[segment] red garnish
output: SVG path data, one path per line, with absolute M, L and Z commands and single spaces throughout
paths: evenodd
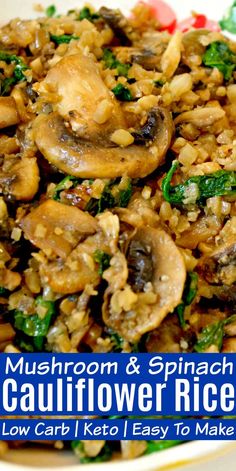
M 177 29 L 183 31 L 181 32 L 185 32 L 192 28 L 199 29 L 203 28 L 212 31 L 220 31 L 219 25 L 216 21 L 210 20 L 204 15 L 202 14 L 197 14 L 183 20 L 178 23 L 176 27 Z
M 194 14 L 194 18 L 193 27 L 198 29 L 199 28 L 204 28 L 206 26 L 207 18 L 205 15 L 201 14 L 197 14 L 196 17 Z
M 160 30 L 167 30 L 171 33 L 175 30 L 176 24 L 176 17 L 175 13 L 169 5 L 167 4 L 162 0 L 147 0 L 147 4 L 150 5 L 151 8 L 154 15 L 160 24 L 161 26 Z
M 162 31 L 166 30 L 170 33 L 172 33 L 177 29 L 183 32 L 187 32 L 191 28 L 199 29 L 203 28 L 212 31 L 220 31 L 220 27 L 216 21 L 210 20 L 203 14 L 194 14 L 190 17 L 183 20 L 177 23 L 176 16 L 173 10 L 165 1 L 161 0 L 146 0 L 146 2 L 150 7 L 153 13 L 153 14 L 160 24 L 160 30 Z

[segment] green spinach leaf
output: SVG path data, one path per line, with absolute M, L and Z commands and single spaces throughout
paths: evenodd
M 50 38 L 55 44 L 59 45 L 64 43 L 68 43 L 67 44 L 72 40 L 78 40 L 79 38 L 78 36 L 65 34 L 63 35 L 56 35 L 50 34 Z
M 106 67 L 110 69 L 117 69 L 117 73 L 119 76 L 123 76 L 127 77 L 128 76 L 128 72 L 131 66 L 130 65 L 130 64 L 123 63 L 118 60 L 117 59 L 114 53 L 109 49 L 105 49 L 103 55 L 102 59 L 104 62 Z
M 215 41 L 210 44 L 207 48 L 205 53 L 202 59 L 204 65 L 208 67 L 214 68 L 214 67 L 218 68 L 223 75 L 225 80 L 229 80 L 232 76 L 232 72 L 236 69 L 236 55 L 231 50 L 226 42 L 220 41 Z
M 236 194 L 236 172 L 232 171 L 220 170 L 214 173 L 200 176 L 195 176 L 188 179 L 183 183 L 171 187 L 171 181 L 174 173 L 179 166 L 179 162 L 174 162 L 166 176 L 163 180 L 162 185 L 163 196 L 165 200 L 174 205 L 195 204 L 195 203 L 204 204 L 206 199 L 215 196 L 232 196 Z M 193 188 L 193 196 L 191 200 L 191 193 Z
M 51 17 L 53 17 L 56 13 L 56 9 L 55 5 L 51 5 L 47 7 L 45 11 L 46 16 L 50 18 Z
M 98 262 L 98 272 L 101 277 L 103 273 L 110 265 L 110 263 L 111 255 L 99 249 L 94 252 L 94 259 L 97 264 Z
M 131 92 L 129 89 L 120 83 L 119 82 L 112 90 L 112 91 L 116 97 L 118 99 L 121 101 L 132 101 L 133 99 Z
M 50 301 L 46 301 L 40 296 L 35 299 L 35 307 L 39 306 L 45 309 L 45 315 L 41 318 L 37 313 L 30 315 L 26 315 L 23 311 L 17 310 L 14 311 L 14 326 L 17 330 L 22 332 L 28 337 L 32 337 L 32 343 L 36 350 L 42 350 L 45 338 L 48 332 L 49 327 L 52 321 L 55 314 L 55 303 Z
M 236 33 L 236 1 L 234 1 L 232 5 L 229 9 L 227 13 L 228 14 L 224 16 L 222 20 L 219 21 L 219 24 L 222 30 L 225 30 L 234 34 Z

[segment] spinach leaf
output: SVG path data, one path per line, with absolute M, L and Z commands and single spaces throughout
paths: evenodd
M 174 162 L 166 176 L 163 180 L 162 185 L 163 196 L 165 200 L 174 205 L 180 205 L 196 203 L 203 204 L 207 198 L 215 196 L 232 196 L 236 194 L 236 172 L 232 171 L 220 170 L 214 173 L 200 176 L 195 176 L 190 178 L 183 183 L 175 186 L 171 186 L 171 181 L 174 173 L 179 166 L 179 162 Z M 191 201 L 191 191 L 192 187 L 194 191 L 194 195 Z
M 127 206 L 132 195 L 132 187 L 131 180 L 128 180 L 127 188 L 123 188 L 119 190 L 118 194 L 114 197 L 111 191 L 112 187 L 116 184 L 116 180 L 106 185 L 101 195 L 100 199 L 91 198 L 86 207 L 85 210 L 89 212 L 94 215 L 102 213 L 106 209 L 112 208 L 116 206 L 121 207 L 125 207 Z
M 42 350 L 45 338 L 48 332 L 49 327 L 55 314 L 55 303 L 50 301 L 46 301 L 40 296 L 35 299 L 35 306 L 38 307 L 39 306 L 45 310 L 45 315 L 41 318 L 37 313 L 30 315 L 26 315 L 23 311 L 19 310 L 14 310 L 14 326 L 17 330 L 22 332 L 28 337 L 33 337 L 32 342 L 33 346 L 39 351 Z
M 9 292 L 6 288 L 2 287 L 0 287 L 0 296 L 7 296 Z
M 78 18 L 81 22 L 84 19 L 86 19 L 90 21 L 94 20 L 99 18 L 99 15 L 96 13 L 92 13 L 90 9 L 88 7 L 84 7 L 80 12 L 79 14 L 79 18 Z
M 97 463 L 107 461 L 111 458 L 112 454 L 112 451 L 109 445 L 106 442 L 100 453 L 95 457 L 89 457 L 85 455 L 84 446 L 83 442 L 79 440 L 73 440 L 71 444 L 73 450 L 78 457 L 80 461 L 81 464 L 92 463 Z
M 129 89 L 120 83 L 119 82 L 112 90 L 112 91 L 116 97 L 118 99 L 121 101 L 132 101 L 133 99 L 132 95 Z
M 15 67 L 14 69 L 13 76 L 11 77 L 5 78 L 1 83 L 1 96 L 3 96 L 9 93 L 13 85 L 24 80 L 26 80 L 26 77 L 24 73 L 25 70 L 29 69 L 29 68 L 24 62 L 21 58 L 21 57 L 7 53 L 3 51 L 0 51 L 0 60 L 6 62 L 7 64 L 14 63 L 15 63 Z
M 63 35 L 56 35 L 50 34 L 50 37 L 51 41 L 58 45 L 65 43 L 69 43 L 72 40 L 78 40 L 79 38 L 78 36 L 65 34 Z
M 235 34 L 236 32 L 236 0 L 235 0 L 232 5 L 229 9 L 226 16 L 224 16 L 222 20 L 219 21 L 219 24 L 222 30 L 226 30 L 227 31 Z
M 183 329 L 186 325 L 186 323 L 184 317 L 185 307 L 191 305 L 195 297 L 196 297 L 198 285 L 198 276 L 196 272 L 188 272 L 187 277 L 183 294 L 182 301 L 177 307 L 176 312 L 179 318 L 180 325 Z
M 55 187 L 54 192 L 52 198 L 57 201 L 60 201 L 60 193 L 64 190 L 71 188 L 75 188 L 81 181 L 81 180 L 73 176 L 70 176 L 68 175 Z
M 154 83 L 155 87 L 162 87 L 165 83 L 165 81 L 161 80 L 155 80 Z
M 10 91 L 12 87 L 16 82 L 15 78 L 13 77 L 9 77 L 4 79 L 0 82 L 0 96 L 4 96 L 8 94 Z
M 187 278 L 183 295 L 183 300 L 186 306 L 191 305 L 196 296 L 198 287 L 198 276 L 196 272 L 189 272 L 187 276 Z
M 210 44 L 207 48 L 205 53 L 202 59 L 204 65 L 208 67 L 214 68 L 214 67 L 218 68 L 223 75 L 225 80 L 229 80 L 232 76 L 232 72 L 236 69 L 236 56 L 226 43 L 221 41 L 215 41 Z
M 56 9 L 55 5 L 51 5 L 47 7 L 45 11 L 46 16 L 49 17 L 53 17 L 56 13 Z
M 224 326 L 236 321 L 236 315 L 233 315 L 225 319 L 209 325 L 202 329 L 202 330 L 194 347 L 194 350 L 200 353 L 203 352 L 212 345 L 216 345 L 220 351 L 222 347 L 223 340 L 224 334 Z
M 216 345 L 220 351 L 222 346 L 224 333 L 223 330 L 223 325 L 222 320 L 218 322 L 210 325 L 204 328 L 198 338 L 198 340 L 194 347 L 194 350 L 198 352 L 203 352 L 212 345 Z
M 99 249 L 94 252 L 94 258 L 95 262 L 97 262 L 99 266 L 98 269 L 98 273 L 101 277 L 103 273 L 109 266 L 110 264 L 111 255 Z
M 110 69 L 117 69 L 117 73 L 119 76 L 123 76 L 127 77 L 128 76 L 128 72 L 131 66 L 130 65 L 130 64 L 123 63 L 118 60 L 117 59 L 114 53 L 109 49 L 105 49 L 103 55 L 102 59 L 104 62 L 106 67 Z
M 93 215 L 99 214 L 103 212 L 106 208 L 107 209 L 115 207 L 115 199 L 110 190 L 109 185 L 107 185 L 104 189 L 99 199 L 91 198 L 89 202 L 87 204 L 85 210 L 89 212 Z
M 150 440 L 148 441 L 147 442 L 147 448 L 145 452 L 145 454 L 149 454 L 166 449 L 181 444 L 179 443 L 183 443 L 179 440 L 166 440 L 156 441 Z
M 110 338 L 113 346 L 112 351 L 115 352 L 121 352 L 123 349 L 123 345 L 124 339 L 118 334 L 111 329 L 109 329 Z
M 132 188 L 131 179 L 129 179 L 127 186 L 125 189 L 121 189 L 118 194 L 116 200 L 116 206 L 124 208 L 125 207 L 127 207 L 132 195 Z

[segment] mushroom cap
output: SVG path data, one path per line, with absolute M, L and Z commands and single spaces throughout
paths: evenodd
M 82 236 L 95 233 L 98 227 L 97 221 L 88 213 L 84 212 L 78 208 L 72 206 L 68 206 L 52 200 L 47 200 L 34 209 L 26 216 L 21 220 L 20 225 L 26 237 L 30 240 L 32 244 L 43 250 L 50 250 L 54 254 L 64 259 L 65 259 L 80 240 Z
M 166 110 L 158 108 L 155 110 L 157 121 L 156 135 L 150 146 L 133 144 L 125 148 L 120 147 L 116 147 L 111 143 L 106 146 L 106 136 L 97 140 L 91 141 L 75 136 L 69 129 L 65 127 L 64 120 L 56 113 L 52 113 L 48 115 L 39 115 L 34 122 L 33 131 L 35 141 L 37 146 L 46 159 L 64 173 L 83 178 L 114 178 L 126 175 L 132 178 L 142 178 L 153 172 L 162 162 L 171 142 L 173 131 L 173 125 L 171 114 Z
M 103 133 L 111 133 L 116 128 L 122 128 L 126 127 L 126 122 L 119 103 L 115 98 L 113 93 L 107 87 L 102 79 L 98 65 L 91 56 L 86 56 L 80 50 L 75 54 L 64 57 L 53 67 L 49 71 L 46 77 L 37 87 L 37 91 L 42 98 L 52 104 L 53 111 L 55 111 L 68 122 L 76 135 L 92 140 L 99 137 Z M 102 125 L 97 123 L 94 119 L 97 108 L 102 101 L 108 103 L 112 110 L 106 123 Z
M 142 305 L 138 310 L 139 294 L 137 294 L 137 302 L 133 309 L 120 312 L 112 312 L 111 305 L 111 294 L 108 286 L 103 307 L 103 319 L 106 324 L 128 341 L 134 343 L 138 341 L 143 334 L 152 330 L 158 327 L 167 314 L 172 312 L 181 301 L 186 277 L 186 270 L 183 258 L 179 250 L 169 235 L 164 231 L 158 228 L 146 227 L 138 229 L 133 239 L 141 242 L 149 248 L 152 259 L 153 271 L 151 282 L 156 299 L 155 303 Z

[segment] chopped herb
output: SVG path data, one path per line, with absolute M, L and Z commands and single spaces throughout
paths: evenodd
M 12 87 L 16 82 L 15 78 L 13 77 L 9 77 L 7 78 L 6 78 L 1 81 L 0 82 L 0 96 L 5 96 L 5 95 L 9 94 L 10 91 Z
M 219 24 L 222 30 L 226 30 L 227 31 L 235 34 L 236 32 L 236 0 L 235 0 L 232 5 L 228 10 L 227 15 L 224 16 L 222 20 L 219 21 Z
M 155 86 L 157 87 L 161 87 L 166 83 L 162 80 L 155 80 L 154 83 Z
M 111 191 L 112 187 L 117 183 L 114 181 L 106 185 L 101 195 L 100 199 L 91 198 L 87 205 L 85 209 L 89 212 L 94 215 L 102 213 L 106 209 L 112 208 L 117 206 L 122 207 L 126 207 L 128 204 L 132 194 L 132 190 L 131 180 L 128 181 L 127 188 L 119 190 L 118 194 L 114 197 Z
M 0 287 L 0 296 L 7 296 L 9 292 L 6 288 L 2 287 Z
M 223 325 L 222 320 L 218 322 L 210 325 L 204 328 L 198 338 L 198 340 L 194 347 L 194 350 L 198 352 L 203 352 L 212 345 L 216 345 L 220 351 L 222 346 L 224 333 L 223 329 Z
M 166 449 L 167 449 L 180 444 L 181 443 L 183 443 L 179 440 L 166 440 L 156 441 L 151 440 L 147 441 L 147 448 L 145 452 L 145 454 L 149 454 Z
M 104 189 L 99 199 L 91 198 L 90 200 L 86 206 L 85 210 L 89 212 L 94 215 L 102 213 L 105 209 L 107 209 L 115 207 L 115 199 L 110 190 L 109 185 L 107 185 Z
M 215 41 L 210 44 L 207 48 L 205 53 L 202 59 L 203 63 L 205 66 L 214 68 L 215 66 L 223 75 L 226 81 L 232 78 L 232 72 L 236 69 L 236 55 L 232 52 L 227 43 L 220 41 Z
M 118 99 L 121 101 L 132 101 L 133 99 L 132 95 L 129 89 L 120 83 L 119 82 L 112 90 L 112 91 L 116 97 Z
M 118 194 L 116 200 L 116 206 L 124 208 L 125 207 L 127 207 L 132 195 L 132 188 L 131 179 L 129 179 L 127 186 L 125 189 L 121 189 Z
M 109 332 L 111 341 L 113 346 L 112 351 L 115 352 L 121 352 L 123 349 L 123 345 L 124 339 L 118 334 L 110 329 Z
M 183 300 L 186 306 L 191 305 L 196 296 L 197 292 L 198 284 L 198 276 L 196 272 L 189 272 L 187 278 L 183 295 Z
M 127 77 L 128 76 L 128 72 L 131 66 L 128 64 L 123 63 L 118 60 L 117 59 L 114 53 L 109 49 L 105 49 L 103 55 L 102 59 L 104 62 L 107 68 L 112 69 L 117 69 L 117 73 L 119 76 L 123 76 Z
M 198 276 L 196 272 L 189 272 L 187 275 L 185 286 L 183 293 L 182 302 L 177 306 L 176 310 L 177 316 L 178 314 L 180 324 L 183 329 L 186 325 L 186 323 L 184 317 L 185 307 L 191 305 L 195 297 L 196 297 L 198 285 Z
M 84 19 L 86 19 L 90 21 L 94 20 L 99 18 L 99 15 L 96 13 L 92 13 L 90 9 L 88 7 L 84 7 L 80 12 L 79 14 L 79 18 L 78 18 L 81 22 Z
M 55 5 L 51 5 L 47 7 L 45 11 L 47 17 L 53 17 L 55 14 L 56 13 L 56 9 Z
M 110 266 L 110 262 L 111 256 L 107 253 L 99 249 L 94 252 L 94 260 L 99 264 L 98 271 L 99 275 L 102 276 L 103 272 Z
M 53 196 L 52 198 L 57 201 L 60 201 L 60 193 L 64 190 L 71 188 L 75 188 L 81 181 L 81 180 L 75 177 L 71 176 L 67 176 L 57 185 L 54 191 Z
M 65 43 L 69 43 L 72 40 L 78 40 L 79 38 L 78 36 L 65 34 L 63 35 L 55 35 L 51 34 L 50 37 L 51 40 L 58 45 Z
M 171 181 L 174 173 L 179 166 L 179 162 L 174 162 L 162 183 L 162 188 L 164 199 L 170 203 L 176 205 L 181 205 L 195 203 L 203 204 L 207 198 L 218 196 L 232 196 L 236 194 L 236 172 L 232 171 L 220 170 L 214 173 L 201 176 L 195 176 L 190 178 L 183 183 L 175 186 L 171 186 Z M 193 186 L 194 188 L 194 198 L 190 201 L 190 191 Z
M 233 315 L 225 319 L 209 325 L 202 329 L 202 330 L 194 347 L 194 350 L 200 353 L 205 351 L 208 348 L 213 345 L 217 346 L 219 350 L 220 351 L 222 347 L 224 334 L 224 326 L 236 321 L 236 315 Z
M 92 463 L 97 463 L 107 461 L 111 458 L 112 452 L 110 446 L 106 443 L 98 455 L 94 457 L 90 457 L 86 456 L 84 449 L 84 445 L 81 440 L 76 440 L 71 443 L 72 448 L 79 459 L 81 464 Z
M 24 62 L 21 58 L 21 57 L 7 53 L 3 51 L 0 51 L 0 60 L 6 62 L 7 64 L 14 63 L 15 63 L 15 67 L 14 69 L 13 76 L 11 77 L 5 78 L 1 83 L 1 96 L 3 96 L 10 92 L 12 86 L 18 82 L 20 82 L 27 79 L 24 73 L 25 70 L 29 69 L 29 68 Z
M 32 337 L 32 344 L 36 350 L 40 351 L 42 350 L 45 338 L 48 332 L 49 327 L 55 314 L 55 303 L 50 301 L 46 301 L 40 296 L 35 299 L 35 307 L 39 306 L 45 309 L 45 315 L 41 318 L 37 313 L 30 315 L 25 314 L 22 310 L 14 310 L 14 327 L 19 331 L 23 332 L 28 338 L 28 339 Z

